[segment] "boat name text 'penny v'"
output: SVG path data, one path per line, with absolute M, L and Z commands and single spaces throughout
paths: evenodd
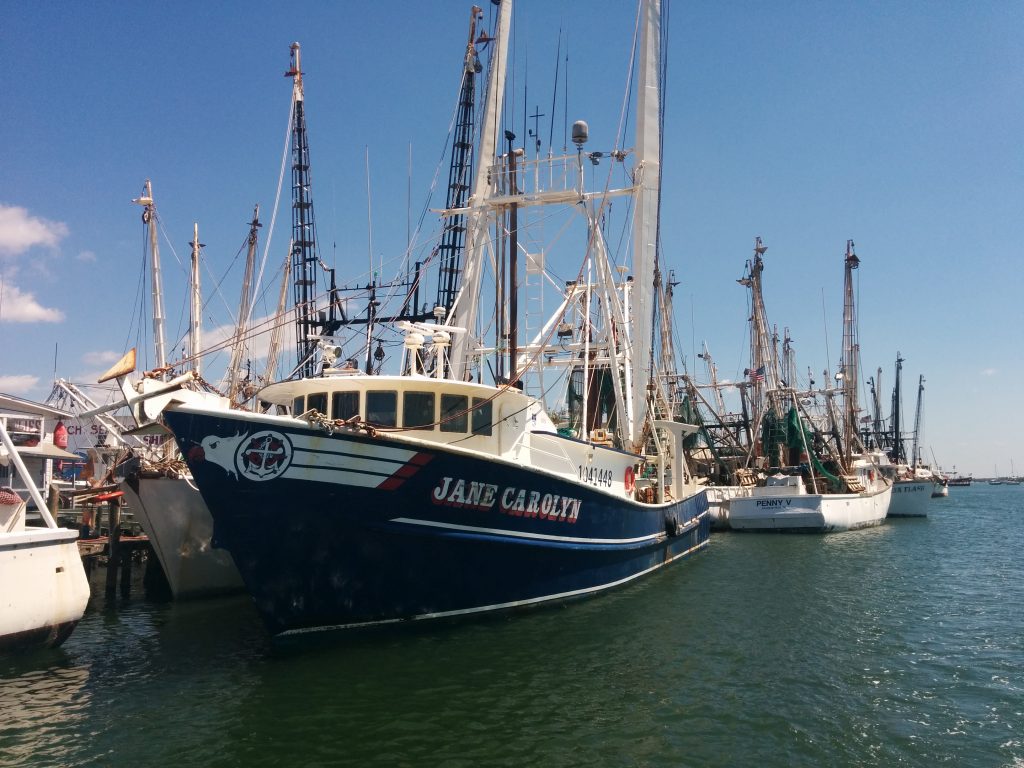
M 792 499 L 767 499 L 763 500 L 756 500 L 756 507 L 775 507 L 790 506 L 792 503 Z

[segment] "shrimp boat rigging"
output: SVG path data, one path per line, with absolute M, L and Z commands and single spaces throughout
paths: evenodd
M 160 420 L 161 410 L 173 399 L 227 405 L 230 401 L 213 393 L 200 390 L 200 363 L 202 351 L 200 324 L 199 253 L 198 225 L 195 225 L 192 247 L 190 291 L 191 316 L 189 346 L 193 368 L 168 380 L 169 366 L 165 346 L 162 280 L 157 237 L 157 213 L 150 180 L 146 180 L 143 194 L 133 202 L 143 207 L 142 220 L 148 234 L 151 276 L 156 368 L 133 384 L 126 378 L 135 368 L 135 349 L 131 350 L 101 378 L 100 382 L 117 379 L 125 400 L 101 407 L 66 382 L 57 382 L 83 410 L 80 417 L 104 419 L 104 414 L 127 405 L 137 428 L 125 431 L 116 420 L 105 418 L 109 434 L 125 450 L 119 455 L 122 491 L 149 539 L 173 598 L 179 600 L 218 596 L 242 590 L 242 580 L 228 552 L 212 547 L 213 521 L 206 506 Z M 250 229 L 248 262 L 252 262 L 258 217 L 255 213 Z M 156 438 L 156 444 L 144 444 L 143 437 Z
M 347 319 L 314 306 L 316 294 L 296 295 L 301 377 L 266 386 L 258 396 L 280 412 L 256 414 L 183 402 L 169 404 L 164 413 L 215 521 L 215 543 L 230 551 L 270 632 L 287 633 L 488 612 L 591 595 L 631 581 L 706 547 L 709 533 L 706 497 L 687 472 L 681 441 L 694 428 L 671 420 L 654 340 L 663 315 L 655 310 L 659 289 L 657 212 L 660 183 L 660 3 L 641 3 L 641 63 L 636 148 L 613 156 L 615 164 L 634 159 L 627 188 L 590 193 L 583 188 L 586 124 L 573 126 L 577 153 L 529 160 L 507 132 L 508 150 L 495 161 L 512 11 L 511 0 L 503 0 L 497 11 L 479 142 L 473 156 L 459 161 L 457 182 L 472 192 L 446 208 L 447 230 L 464 232 L 464 244 L 448 239 L 434 319 L 392 317 L 404 334 L 401 375 L 370 374 L 344 362 L 341 345 L 331 336 Z M 533 206 L 559 206 L 582 214 L 587 230 L 580 277 L 564 286 L 556 313 L 521 347 L 517 337 L 515 243 L 504 236 L 522 230 Z M 599 226 L 601 207 L 611 194 L 634 197 L 632 280 L 616 274 Z M 294 200 L 297 280 L 314 282 L 317 263 L 308 183 L 298 183 Z M 528 388 L 555 389 L 549 367 L 561 372 L 569 398 L 568 423 L 558 428 L 543 397 L 527 394 Z M 489 266 L 498 296 L 495 324 L 484 323 L 481 296 Z M 477 73 L 472 27 L 463 78 Z M 304 123 L 295 124 L 292 147 L 306 147 Z M 296 60 L 292 73 L 296 90 L 303 76 Z M 299 153 L 294 162 L 308 168 L 308 155 Z M 493 346 L 483 338 L 488 328 L 496 332 Z
M 942 487 L 931 469 L 923 465 L 920 457 L 919 442 L 924 384 L 924 376 L 919 381 L 911 452 L 909 459 L 906 452 L 905 439 L 901 431 L 902 409 L 902 356 L 897 352 L 894 387 L 892 397 L 892 424 L 889 455 L 891 463 L 888 470 L 893 481 L 893 488 L 888 517 L 927 517 L 929 503 L 937 488 Z
M 841 386 L 845 413 L 841 419 L 832 409 L 832 392 L 826 392 L 832 445 L 825 440 L 826 430 L 816 428 L 806 414 L 795 390 L 770 388 L 762 426 L 762 446 L 767 468 L 773 469 L 749 495 L 729 499 L 729 524 L 732 529 L 822 532 L 842 531 L 878 525 L 885 521 L 893 486 L 883 475 L 882 465 L 888 463 L 883 454 L 866 450 L 857 432 L 858 415 L 857 394 L 859 351 L 852 273 L 860 266 L 852 242 L 848 240 L 844 263 L 844 302 L 843 361 L 836 377 Z M 775 414 L 781 414 L 788 405 L 788 415 L 781 419 Z M 771 371 L 774 365 L 768 364 L 765 371 Z

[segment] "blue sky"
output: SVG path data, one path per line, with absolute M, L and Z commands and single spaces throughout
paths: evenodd
M 677 3 L 671 5 L 663 201 L 663 253 L 677 277 L 677 329 L 688 360 L 706 339 L 724 378 L 739 379 L 746 364 L 746 295 L 737 282 L 757 234 L 766 242 L 765 297 L 770 321 L 792 330 L 800 369 L 835 366 L 840 344 L 842 258 L 847 238 L 854 239 L 861 262 L 858 291 L 864 375 L 882 366 L 886 401 L 897 350 L 906 358 L 904 394 L 911 406 L 919 373 L 926 381 L 924 442 L 944 466 L 981 475 L 1024 469 L 1020 399 L 1024 374 L 1019 256 L 1024 212 L 1024 74 L 1019 61 L 1024 9 L 1020 2 L 903 2 Z M 291 41 L 302 42 L 320 250 L 345 278 L 364 275 L 368 249 L 366 164 L 369 157 L 375 258 L 390 258 L 406 246 L 410 146 L 413 220 L 422 208 L 443 148 L 457 88 L 470 4 L 446 3 L 8 3 L 0 30 L 2 76 L 0 128 L 0 391 L 43 400 L 56 375 L 89 383 L 131 344 L 149 341 L 138 330 L 143 229 L 133 200 L 150 177 L 167 239 L 161 238 L 170 340 L 180 332 L 185 304 L 185 271 L 193 222 L 199 222 L 210 286 L 225 274 L 225 299 L 211 299 L 209 323 L 227 322 L 240 278 L 240 251 L 255 202 L 269 222 L 285 135 L 291 82 L 283 77 Z M 569 55 L 569 121 L 587 119 L 594 147 L 611 147 L 622 98 L 635 6 L 630 2 L 522 1 L 516 6 L 516 132 L 522 133 L 523 101 L 545 113 L 539 133 L 547 139 L 559 26 Z M 287 248 L 288 212 L 282 209 L 270 261 Z M 560 150 L 563 106 L 559 95 L 554 144 Z

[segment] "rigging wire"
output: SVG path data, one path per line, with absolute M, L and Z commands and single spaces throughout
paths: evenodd
M 260 295 L 260 289 L 275 227 L 283 184 L 290 148 L 291 128 L 295 107 L 295 94 L 293 89 L 286 126 L 284 147 L 281 160 L 277 188 L 270 221 L 267 231 L 267 235 L 257 277 L 252 294 L 252 299 L 246 312 L 245 321 L 246 327 L 250 323 L 252 312 L 258 296 L 265 301 L 265 295 Z

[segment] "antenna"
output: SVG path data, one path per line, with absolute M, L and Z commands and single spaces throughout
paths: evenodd
M 368 231 L 368 244 L 369 271 L 373 273 L 373 257 L 372 234 L 372 199 L 370 177 L 369 152 L 367 144 L 364 148 L 365 164 L 366 182 Z
M 552 97 L 552 119 L 549 124 L 549 137 L 548 141 L 549 153 L 553 143 L 554 117 L 557 101 L 559 76 L 561 57 L 561 46 L 562 28 L 560 24 L 558 35 L 558 41 L 556 49 L 556 67 Z

